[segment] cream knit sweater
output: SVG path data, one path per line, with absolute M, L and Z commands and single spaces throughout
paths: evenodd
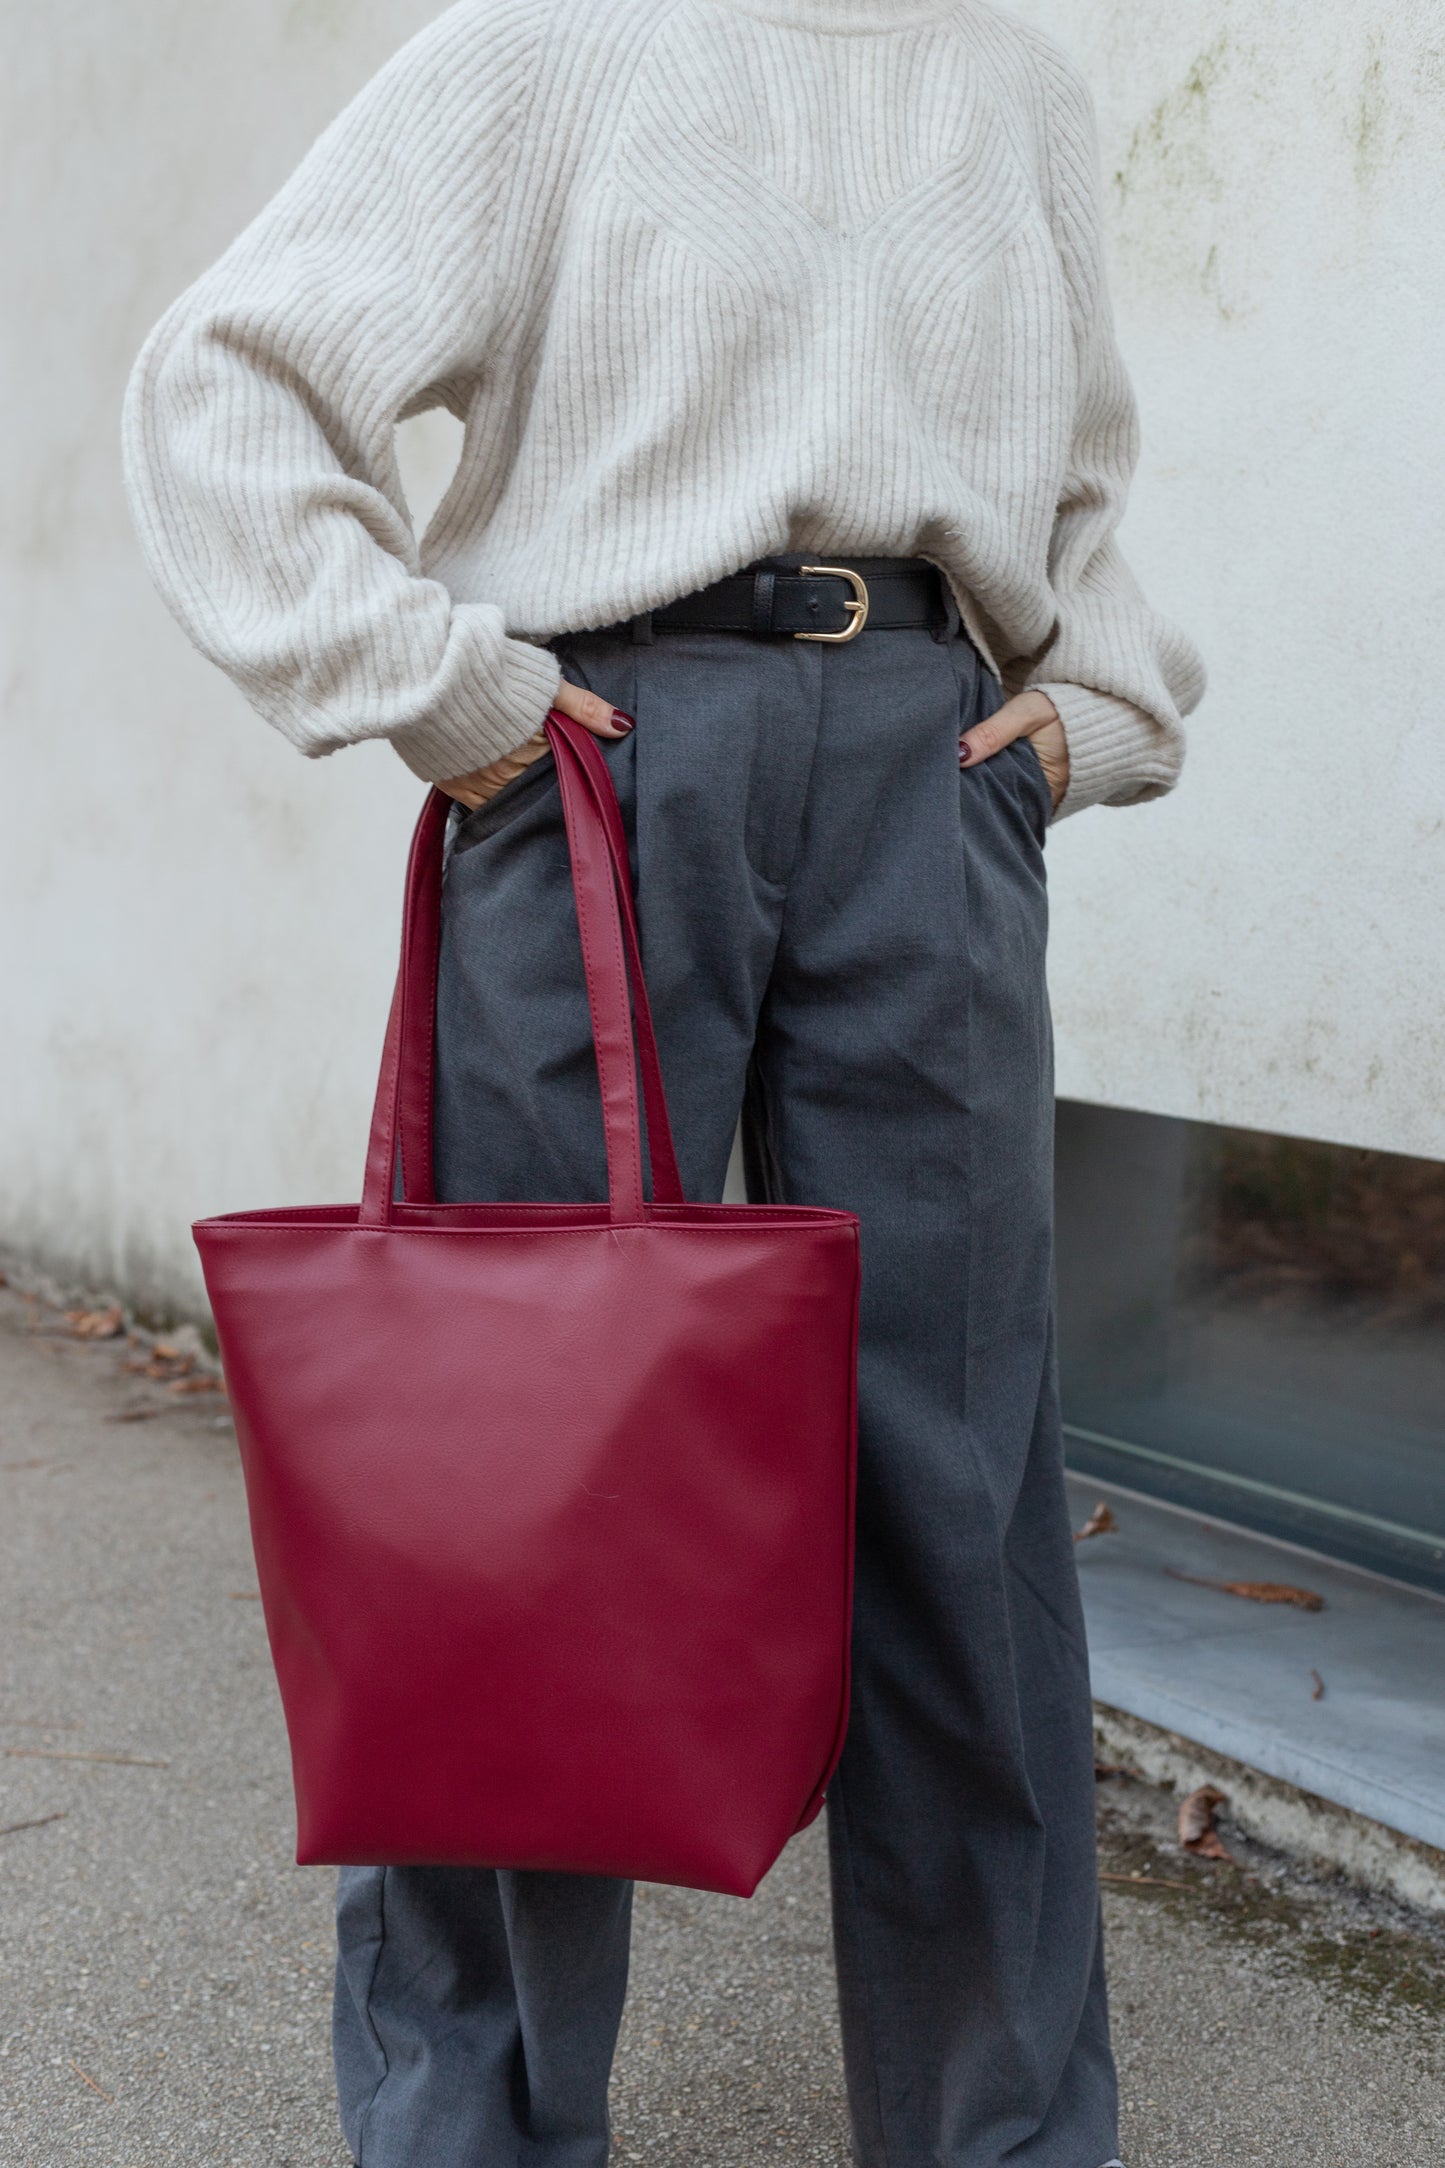
M 326 131 L 272 203 L 156 326 L 136 366 L 126 408 L 127 471 L 135 516 L 155 579 L 185 630 L 304 753 L 385 736 L 419 778 L 449 779 L 493 760 L 537 730 L 559 676 L 543 641 L 666 602 L 768 553 L 922 555 L 945 570 L 971 631 L 1011 688 L 1042 685 L 1060 708 L 1071 749 L 1068 809 L 1154 797 L 1173 782 L 1203 669 L 1187 638 L 1148 609 L 1113 540 L 1136 455 L 1135 408 L 1114 340 L 1102 265 L 1091 104 L 1075 69 L 1039 34 L 981 0 L 462 0 L 399 53 Z M 440 403 L 466 425 L 460 469 L 425 536 L 414 535 L 397 470 L 395 423 Z

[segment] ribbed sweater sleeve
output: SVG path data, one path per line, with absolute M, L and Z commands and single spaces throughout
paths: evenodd
M 224 669 L 263 715 L 309 756 L 368 738 L 388 738 L 415 774 L 433 782 L 468 772 L 515 746 L 540 724 L 559 680 L 553 655 L 508 633 L 500 607 L 454 596 L 422 572 L 396 460 L 394 425 L 405 416 L 443 403 L 461 415 L 484 364 L 489 326 L 503 304 L 500 233 L 541 8 L 522 0 L 451 10 L 403 49 L 333 123 L 270 205 L 157 325 L 136 364 L 125 408 L 127 486 L 147 560 L 166 602 L 199 648 Z
M 1088 87 L 1063 55 L 1040 39 L 1036 48 L 1044 110 L 1048 204 L 1069 298 L 1077 378 L 1070 462 L 1053 526 L 1048 573 L 1058 609 L 1053 634 L 1018 682 L 1047 692 L 1059 711 L 1070 750 L 1070 783 L 1059 817 L 1095 803 L 1130 805 L 1165 793 L 1176 780 L 1185 749 L 1181 721 L 1201 699 L 1206 678 L 1198 652 L 1182 632 L 1148 606 L 1115 537 L 1139 455 L 1138 411 L 1117 343 L 1105 269 L 1095 115 Z

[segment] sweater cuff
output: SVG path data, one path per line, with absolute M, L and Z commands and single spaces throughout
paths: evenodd
M 1045 682 L 1029 687 L 1047 695 L 1057 710 L 1064 729 L 1069 755 L 1069 783 L 1055 816 L 1056 821 L 1094 804 L 1130 805 L 1163 795 L 1174 786 L 1182 760 L 1182 736 L 1128 701 L 1075 684 Z
M 546 649 L 506 635 L 478 638 L 470 669 L 449 678 L 445 692 L 431 712 L 391 734 L 391 743 L 411 772 L 425 782 L 436 783 L 472 773 L 514 750 L 539 731 L 555 697 L 562 676 L 556 656 Z M 467 605 L 457 605 L 454 615 L 464 615 Z

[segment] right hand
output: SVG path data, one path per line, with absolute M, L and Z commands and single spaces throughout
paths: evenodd
M 437 787 L 471 811 L 478 808 L 549 750 L 545 735 L 539 731 L 512 751 L 472 773 L 438 783 Z M 602 739 L 624 737 L 634 726 L 634 719 L 593 693 L 564 679 L 559 685 L 553 705 Z

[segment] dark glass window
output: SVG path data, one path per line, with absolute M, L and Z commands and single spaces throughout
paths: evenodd
M 1059 1287 L 1062 1382 L 1069 1462 L 1077 1468 L 1445 1592 L 1445 1165 L 1413 1158 L 1062 1101 L 1058 1111 Z

